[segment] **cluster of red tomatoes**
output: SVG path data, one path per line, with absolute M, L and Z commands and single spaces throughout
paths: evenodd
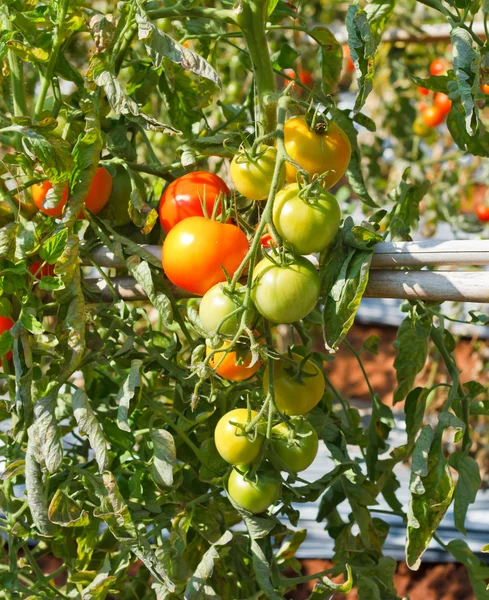
M 421 118 L 416 120 L 414 126 L 415 133 L 422 136 L 428 134 L 434 128 L 442 124 L 445 120 L 451 108 L 452 102 L 446 94 L 438 92 L 434 94 L 432 105 L 428 105 L 422 100 L 418 106 L 421 113 Z M 448 62 L 443 59 L 436 59 L 432 61 L 429 71 L 432 76 L 439 76 L 445 74 L 449 66 Z M 432 92 L 426 88 L 418 87 L 420 95 L 427 98 L 431 98 Z
M 292 323 L 305 317 L 316 306 L 320 291 L 320 281 L 315 267 L 305 256 L 325 249 L 331 244 L 339 228 L 341 215 L 337 199 L 326 190 L 339 181 L 347 169 L 351 154 L 350 143 L 345 133 L 333 121 L 321 132 L 310 129 L 303 116 L 287 119 L 284 128 L 285 147 L 289 156 L 313 178 L 313 184 L 301 187 L 296 180 L 297 170 L 289 163 L 274 176 L 282 187 L 275 196 L 272 214 L 273 226 L 283 242 L 285 252 L 263 250 L 263 256 L 255 265 L 247 264 L 251 256 L 249 239 L 237 223 L 232 221 L 227 208 L 231 192 L 225 182 L 215 174 L 204 172 L 189 173 L 172 182 L 164 191 L 159 206 L 160 222 L 166 233 L 162 251 L 162 263 L 166 276 L 176 285 L 193 295 L 203 296 L 199 308 L 200 324 L 207 337 L 208 365 L 221 377 L 230 381 L 240 381 L 254 376 L 261 366 L 261 361 L 252 355 L 246 330 L 260 340 L 260 316 L 275 323 Z M 316 456 L 318 445 L 317 434 L 303 416 L 319 403 L 324 391 L 324 379 L 321 371 L 310 358 L 291 353 L 276 360 L 269 358 L 263 374 L 263 393 L 268 398 L 269 369 L 273 368 L 273 389 L 274 405 L 282 419 L 274 425 L 271 439 L 265 439 L 261 414 L 241 407 L 231 411 L 221 418 L 215 430 L 216 447 L 223 458 L 234 466 L 228 481 L 228 492 L 233 501 L 243 508 L 254 513 L 262 512 L 278 499 L 281 487 L 278 469 L 298 472 L 307 468 Z M 258 203 L 267 200 L 276 169 L 277 151 L 273 146 L 260 145 L 256 148 L 240 149 L 230 164 L 230 176 L 236 193 Z M 230 281 L 238 270 L 249 278 L 247 285 Z

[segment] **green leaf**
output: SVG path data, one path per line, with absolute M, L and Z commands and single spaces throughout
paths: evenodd
M 411 312 L 404 320 L 399 328 L 394 346 L 398 352 L 394 362 L 398 384 L 394 392 L 394 403 L 402 401 L 412 388 L 417 374 L 421 371 L 425 364 L 428 352 L 428 343 L 432 325 L 431 320 L 427 315 L 421 317 L 417 315 L 416 308 L 412 308 Z
M 392 241 L 404 240 L 411 241 L 411 231 L 417 231 L 419 220 L 419 204 L 430 188 L 430 183 L 427 179 L 419 183 L 408 183 L 407 180 L 410 174 L 410 169 L 406 169 L 403 174 L 401 181 L 396 189 L 389 193 L 389 197 L 395 204 L 390 216 L 390 232 Z
M 25 471 L 25 460 L 18 459 L 10 463 L 5 469 L 1 475 L 0 478 L 2 481 L 6 481 L 20 475 L 23 475 Z
M 118 428 L 129 433 L 131 430 L 128 423 L 128 418 L 130 403 L 135 394 L 135 390 L 141 385 L 140 376 L 139 372 L 142 364 L 142 360 L 136 359 L 131 362 L 129 373 L 116 398 L 116 402 L 118 406 L 117 419 Z
M 271 580 L 272 574 L 271 567 L 261 546 L 260 541 L 252 537 L 251 542 L 251 550 L 253 565 L 253 569 L 259 586 L 262 591 L 269 600 L 281 600 L 281 596 L 278 595 L 275 590 Z
M 454 523 L 458 530 L 465 535 L 466 534 L 465 525 L 465 519 L 469 505 L 475 502 L 477 492 L 481 485 L 481 479 L 479 470 L 479 466 L 475 460 L 459 450 L 450 456 L 449 462 L 452 467 L 457 470 L 459 475 L 455 489 L 454 496 Z
M 27 500 L 34 524 L 38 531 L 44 536 L 50 536 L 54 535 L 56 528 L 49 519 L 47 498 L 44 486 L 41 468 L 37 458 L 40 453 L 40 441 L 36 425 L 31 425 L 28 430 L 28 436 L 27 451 L 25 457 L 25 480 Z
M 48 51 L 38 47 L 30 47 L 26 44 L 17 40 L 11 40 L 6 43 L 9 50 L 13 51 L 23 62 L 40 64 L 48 62 L 50 55 Z
M 366 460 L 367 469 L 369 478 L 373 481 L 377 480 L 376 473 L 376 468 L 378 461 L 379 450 L 386 450 L 387 446 L 386 441 L 391 430 L 395 427 L 395 423 L 391 409 L 380 400 L 379 396 L 376 393 L 373 398 L 372 407 L 372 412 L 368 430 L 368 440 Z
M 472 47 L 473 40 L 469 32 L 460 27 L 456 27 L 451 30 L 450 36 L 453 49 L 453 68 L 455 73 L 457 88 L 465 114 L 465 127 L 467 132 L 471 135 L 473 134 L 472 123 L 473 118 L 477 116 L 476 109 L 472 93 L 472 83 L 474 76 L 474 72 L 478 72 L 480 59 L 479 55 Z
M 346 174 L 350 185 L 353 191 L 362 201 L 365 205 L 374 208 L 378 207 L 377 203 L 372 198 L 367 188 L 361 166 L 362 157 L 358 141 L 358 132 L 354 125 L 352 120 L 349 116 L 349 111 L 334 110 L 334 117 L 335 121 L 347 135 L 351 145 L 352 153 L 349 165 Z
M 97 571 L 95 577 L 88 586 L 81 590 L 81 600 L 105 600 L 110 588 L 117 581 L 117 577 L 110 575 L 112 569 L 109 557 L 106 555 L 102 568 Z
M 80 431 L 80 435 L 86 435 L 93 450 L 100 472 L 105 471 L 109 462 L 109 458 L 107 444 L 101 427 L 91 407 L 85 391 L 78 388 L 73 395 L 72 402 L 74 415 Z
M 186 587 L 184 595 L 185 600 L 197 600 L 202 597 L 206 583 L 212 576 L 216 562 L 220 559 L 218 547 L 227 545 L 232 540 L 233 536 L 232 532 L 228 530 L 203 554 L 202 558 Z
M 474 594 L 477 600 L 481 600 L 489 598 L 489 594 L 486 581 L 489 579 L 489 566 L 472 552 L 465 541 L 458 539 L 450 541 L 447 545 L 447 549 L 454 557 L 457 561 L 465 565 L 467 569 Z
M 357 5 L 349 6 L 346 18 L 346 26 L 348 34 L 348 43 L 350 48 L 351 58 L 355 66 L 358 80 L 358 91 L 354 109 L 360 111 L 373 87 L 373 79 L 375 71 L 374 62 L 374 58 L 376 50 L 376 43 L 368 19 L 367 13 Z
M 136 122 L 144 128 L 153 131 L 159 131 L 167 135 L 180 135 L 179 131 L 172 127 L 162 123 L 141 111 L 137 103 L 123 91 L 122 87 L 114 72 L 105 64 L 101 55 L 94 55 L 91 60 L 89 69 L 95 84 L 103 89 L 107 97 L 108 102 L 116 115 L 123 115 Z
M 48 396 L 41 397 L 36 403 L 34 409 L 37 431 L 39 435 L 41 454 L 46 465 L 48 472 L 52 474 L 60 470 L 63 460 L 63 450 L 61 438 L 55 413 L 56 405 L 56 399 L 52 396 Z
M 165 324 L 171 323 L 173 318 L 173 312 L 170 300 L 165 294 L 156 291 L 150 267 L 148 263 L 136 256 L 131 256 L 126 263 L 128 268 L 133 276 L 143 289 L 148 297 L 162 317 Z
M 321 26 L 315 26 L 307 32 L 319 45 L 318 61 L 322 76 L 321 83 L 321 88 L 326 95 L 332 94 L 336 90 L 341 73 L 343 62 L 343 55 L 341 46 L 333 34 L 328 28 Z
M 430 389 L 419 387 L 417 387 L 407 394 L 404 409 L 406 416 L 406 432 L 408 436 L 408 445 L 413 448 L 414 446 L 415 439 L 422 425 L 426 407 L 427 400 L 430 393 Z
M 279 50 L 271 56 L 272 63 L 274 68 L 281 69 L 294 68 L 293 64 L 300 55 L 297 51 L 288 44 L 285 43 L 281 45 Z
M 39 255 L 42 261 L 44 261 L 50 264 L 55 264 L 62 255 L 66 247 L 68 236 L 68 229 L 63 227 L 63 228 L 56 232 L 45 240 L 42 244 L 39 250 Z
M 88 525 L 90 521 L 90 517 L 87 511 L 83 510 L 64 490 L 58 489 L 50 503 L 48 512 L 49 518 L 51 522 L 64 527 L 84 527 Z
M 354 574 L 355 582 L 358 587 L 358 596 L 359 600 L 400 600 L 393 582 L 395 573 L 397 568 L 397 564 L 395 560 L 389 557 L 381 557 L 378 564 L 358 566 L 354 567 Z
M 156 68 L 162 67 L 165 58 L 167 58 L 184 69 L 192 72 L 200 76 L 209 80 L 221 89 L 222 85 L 218 75 L 214 68 L 201 56 L 179 44 L 159 29 L 148 19 L 146 14 L 143 10 L 139 10 L 136 14 L 136 19 L 138 26 L 138 39 L 142 41 L 145 45 L 146 50 L 153 63 Z
M 176 451 L 174 439 L 170 432 L 161 429 L 151 431 L 151 439 L 153 443 L 153 449 L 154 457 L 152 467 L 152 476 L 158 486 L 165 488 L 171 487 L 173 483 L 173 468 L 176 463 Z
M 454 491 L 454 486 L 449 467 L 447 462 L 444 458 L 439 443 L 432 445 L 427 462 L 428 472 L 426 476 L 421 476 L 418 492 L 424 489 L 423 493 L 412 493 L 408 513 L 408 524 L 406 554 L 406 560 L 410 569 L 417 570 L 420 565 L 420 558 L 427 548 L 432 537 L 451 503 Z
M 27 330 L 34 334 L 41 334 L 44 332 L 44 328 L 42 324 L 32 315 L 22 310 L 19 319 L 24 326 Z
M 376 41 L 377 45 L 380 43 L 382 34 L 386 24 L 393 13 L 396 5 L 396 0 L 373 0 L 365 6 L 365 10 L 371 29 L 372 34 Z

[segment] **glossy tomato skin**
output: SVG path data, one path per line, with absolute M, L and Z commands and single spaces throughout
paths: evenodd
M 485 95 L 489 94 L 489 84 L 481 84 L 481 90 Z
M 201 217 L 189 217 L 180 222 L 170 230 L 163 244 L 162 257 L 162 263 L 165 273 L 172 283 L 186 291 L 198 295 L 203 295 L 213 286 L 226 280 L 222 264 L 231 278 L 249 250 L 249 244 L 245 234 L 237 226 L 230 224 L 224 224 Z
M 424 96 L 428 96 L 430 94 L 430 90 L 426 88 L 419 86 L 417 88 L 420 95 Z
M 313 77 L 310 71 L 306 70 L 302 70 L 298 75 L 301 83 L 306 86 L 310 88 L 313 83 Z M 296 80 L 296 72 L 292 69 L 284 69 L 284 73 L 287 79 L 286 84 L 288 84 L 290 80 Z
M 355 66 L 352 59 L 351 58 L 351 53 L 350 48 L 348 44 L 344 44 L 342 48 L 343 52 L 343 56 L 346 61 L 346 71 L 352 74 L 355 70 Z
M 284 129 L 285 146 L 289 156 L 308 172 L 311 177 L 323 174 L 327 171 L 332 171 L 323 179 L 323 186 L 327 189 L 336 184 L 347 170 L 351 156 L 351 145 L 347 135 L 341 128 L 331 121 L 326 133 L 317 133 L 309 129 L 304 116 L 297 116 L 289 119 L 285 122 Z M 286 168 L 286 178 L 289 183 L 296 182 L 296 169 L 288 162 Z
M 256 158 L 251 159 L 242 151 L 235 155 L 230 166 L 230 174 L 234 187 L 239 193 L 247 198 L 258 201 L 266 200 L 269 194 L 275 167 L 277 152 L 274 147 L 261 146 L 258 150 Z M 285 179 L 285 166 L 281 172 L 279 185 L 282 186 Z
M 235 465 L 246 465 L 254 461 L 259 455 L 264 439 L 262 434 L 258 434 L 254 440 L 252 433 L 248 438 L 244 433 L 235 423 L 241 424 L 245 426 L 254 419 L 258 414 L 254 411 L 250 411 L 250 419 L 248 420 L 248 409 L 235 409 L 225 414 L 219 421 L 215 429 L 214 434 L 216 447 L 221 457 L 229 463 Z
M 14 322 L 10 317 L 6 317 L 0 316 L 0 334 L 4 333 L 5 331 L 9 330 L 13 327 L 14 323 Z M 11 351 L 7 353 L 6 358 L 8 361 L 12 357 L 12 353 Z M 0 366 L 1 364 L 1 357 L 0 359 Z
M 181 221 L 190 217 L 205 217 L 202 206 L 204 199 L 208 217 L 212 216 L 216 200 L 230 194 L 228 186 L 220 177 L 212 173 L 198 171 L 183 175 L 171 183 L 164 191 L 161 198 L 159 208 L 160 223 L 166 234 Z M 220 207 L 217 214 L 221 213 Z
M 440 125 L 445 121 L 446 115 L 439 107 L 435 106 L 430 106 L 423 111 L 422 116 L 424 124 L 428 127 L 432 128 L 436 127 Z
M 112 178 L 105 168 L 99 167 L 95 174 L 84 202 L 85 207 L 93 214 L 98 214 L 104 207 L 107 203 L 112 189 Z M 31 189 L 34 202 L 41 212 L 52 217 L 57 217 L 61 216 L 68 197 L 68 184 L 66 184 L 61 200 L 55 208 L 49 209 L 43 207 L 44 200 L 48 192 L 53 186 L 47 180 L 38 184 L 34 184 Z M 84 218 L 83 209 L 80 213 L 79 218 Z
M 34 184 L 31 189 L 32 196 L 34 203 L 42 213 L 52 217 L 59 217 L 62 213 L 68 197 L 68 187 L 67 184 L 62 194 L 62 198 L 56 207 L 50 209 L 43 207 L 43 203 L 49 190 L 53 187 L 47 180 L 39 183 Z
M 284 266 L 277 266 L 265 257 L 255 268 L 253 274 L 252 300 L 258 312 L 271 321 L 278 323 L 290 323 L 298 321 L 307 316 L 315 307 L 319 297 L 320 281 L 316 269 L 308 259 L 301 257 L 296 257 L 292 263 Z
M 272 447 L 275 453 L 286 466 L 292 471 L 297 473 L 307 469 L 313 462 L 317 454 L 319 445 L 317 433 L 311 425 L 306 421 L 302 419 L 292 419 L 292 424 L 295 428 L 295 432 L 284 422 L 273 427 L 272 432 Z
M 415 120 L 413 124 L 413 131 L 417 136 L 421 137 L 425 137 L 429 136 L 432 132 L 432 128 L 427 126 L 424 122 L 422 116 L 418 116 Z
M 39 272 L 39 270 L 42 264 L 40 261 L 36 261 L 29 266 L 29 270 L 32 274 L 36 276 L 36 279 L 40 279 L 42 277 L 49 276 L 53 277 L 55 274 L 55 269 L 54 265 L 49 264 L 45 264 Z
M 223 352 L 231 343 L 225 340 L 216 353 L 210 358 L 209 365 L 219 375 L 225 379 L 236 382 L 243 381 L 250 378 L 259 370 L 261 363 L 258 359 L 251 367 L 252 358 L 252 354 L 241 346 L 238 350 L 232 350 L 223 356 Z M 210 346 L 207 346 L 206 353 L 209 354 L 212 350 Z
M 489 220 L 489 206 L 482 204 L 476 206 L 476 214 L 480 222 L 488 222 Z
M 85 199 L 85 207 L 93 214 L 97 214 L 102 211 L 109 199 L 112 189 L 112 178 L 107 170 L 103 167 L 99 167 L 96 172 L 90 186 L 89 191 Z
M 434 59 L 430 65 L 429 71 L 431 75 L 435 76 L 439 76 L 444 74 L 446 72 L 447 68 L 447 62 L 443 59 Z
M 283 359 L 272 361 L 274 370 L 274 385 L 275 403 L 278 409 L 283 413 L 290 416 L 298 416 L 306 414 L 314 408 L 320 401 L 325 389 L 325 382 L 321 371 L 313 361 L 309 359 L 302 368 L 308 376 L 302 377 L 302 381 L 296 380 L 286 371 L 291 365 Z M 263 377 L 263 388 L 265 395 L 268 393 L 268 370 L 270 366 L 270 361 L 266 367 Z M 292 357 L 299 365 L 303 358 L 293 352 Z
M 320 252 L 330 245 L 338 231 L 341 219 L 341 213 L 339 205 L 335 197 L 323 189 L 318 190 L 304 201 L 299 195 L 300 189 L 296 182 L 287 186 L 276 195 L 273 207 L 273 222 L 280 236 L 291 246 L 295 253 L 305 255 Z
M 218 332 L 217 329 L 222 320 L 238 308 L 243 305 L 246 288 L 238 283 L 233 295 L 225 294 L 224 284 L 217 284 L 205 293 L 201 301 L 199 309 L 199 315 L 202 326 L 208 335 L 214 335 L 218 333 L 223 335 L 232 336 L 238 331 L 241 323 L 242 313 L 235 314 L 224 320 Z M 256 312 L 253 307 L 248 313 L 247 320 L 247 325 L 250 326 L 253 322 L 256 316 Z
M 452 102 L 448 96 L 449 95 L 447 95 L 443 93 L 437 93 L 434 100 L 435 106 L 437 106 L 445 115 L 449 113 L 451 108 Z
M 233 501 L 244 509 L 254 514 L 261 513 L 265 511 L 280 498 L 281 488 L 281 482 L 279 476 L 272 471 L 258 471 L 254 480 L 247 480 L 244 474 L 237 469 L 233 469 L 228 480 L 228 492 Z

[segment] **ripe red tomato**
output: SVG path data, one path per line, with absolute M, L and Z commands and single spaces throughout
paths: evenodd
M 425 109 L 422 114 L 424 124 L 428 127 L 434 128 L 438 126 L 444 122 L 446 115 L 438 106 L 432 106 Z
M 351 58 L 351 52 L 349 47 L 348 44 L 344 44 L 342 48 L 343 52 L 343 56 L 346 63 L 345 67 L 347 72 L 353 73 L 355 70 L 355 66 L 352 59 Z
M 229 346 L 231 342 L 224 341 L 217 352 L 211 357 L 209 363 L 210 367 L 214 369 L 217 374 L 230 381 L 243 381 L 252 377 L 259 369 L 261 365 L 261 360 L 256 361 L 251 367 L 252 356 L 246 346 L 240 343 L 235 346 L 236 350 L 229 351 L 223 358 L 221 348 L 223 350 Z M 209 355 L 212 349 L 207 345 L 206 352 Z
M 36 276 L 36 279 L 40 279 L 41 277 L 50 276 L 54 276 L 55 274 L 54 269 L 54 265 L 49 264 L 45 264 L 39 272 L 42 263 L 40 261 L 36 261 L 30 265 L 29 270 L 32 274 Z
M 307 70 L 300 70 L 298 74 L 300 82 L 305 86 L 310 87 L 313 82 L 313 77 L 311 73 Z M 284 69 L 284 73 L 287 79 L 286 84 L 288 84 L 290 80 L 296 80 L 296 72 L 292 69 Z
M 325 381 L 321 371 L 311 359 L 302 366 L 305 376 L 294 378 L 294 374 L 289 372 L 291 366 L 290 362 L 284 359 L 270 360 L 265 369 L 263 376 L 263 389 L 265 396 L 268 392 L 269 376 L 268 371 L 271 362 L 274 370 L 274 398 L 277 408 L 286 415 L 294 416 L 303 415 L 312 410 L 320 401 L 325 389 Z M 304 357 L 293 353 L 292 357 L 297 364 L 297 370 Z
M 446 60 L 442 59 L 434 59 L 431 64 L 429 70 L 430 74 L 434 76 L 439 76 L 445 74 L 447 70 L 448 64 Z
M 249 420 L 248 419 L 248 411 L 246 408 L 231 410 L 223 416 L 219 421 L 215 429 L 214 434 L 215 442 L 217 450 L 224 460 L 233 465 L 247 465 L 256 459 L 260 452 L 263 442 L 263 435 L 257 435 L 253 440 L 253 432 L 247 435 L 242 429 L 235 424 L 240 424 L 244 426 L 249 422 L 253 420 L 258 414 L 254 411 L 250 411 Z
M 228 481 L 228 492 L 233 501 L 244 509 L 254 514 L 257 514 L 265 511 L 279 499 L 281 490 L 281 482 L 278 474 L 273 471 L 265 470 L 259 471 L 253 478 L 250 474 L 248 479 L 245 474 L 236 469 L 233 469 Z
M 194 216 L 182 220 L 170 230 L 163 244 L 162 257 L 162 263 L 165 273 L 172 283 L 186 291 L 198 295 L 203 295 L 213 286 L 226 280 L 223 267 L 231 278 L 249 250 L 249 244 L 245 234 L 237 226 L 230 224 L 225 224 L 202 217 Z
M 323 186 L 328 189 L 338 182 L 347 170 L 351 156 L 351 146 L 348 136 L 338 125 L 331 121 L 328 128 L 324 133 L 312 131 L 306 121 L 304 116 L 297 116 L 286 120 L 284 127 L 284 136 L 285 146 L 289 156 L 308 172 L 311 177 L 330 171 L 323 181 Z M 286 178 L 289 183 L 295 183 L 297 170 L 288 162 L 286 168 Z
M 430 90 L 426 88 L 419 86 L 417 88 L 420 95 L 424 96 L 428 96 L 430 94 Z
M 283 463 L 292 471 L 297 473 L 306 469 L 313 463 L 318 451 L 318 437 L 316 432 L 308 422 L 299 418 L 293 418 L 291 422 L 292 427 L 283 422 L 273 427 L 272 432 L 272 447 L 274 451 Z
M 6 317 L 0 316 L 0 334 L 4 333 L 5 331 L 9 330 L 13 327 L 14 323 L 14 322 L 10 317 Z M 11 351 L 7 353 L 6 358 L 8 361 L 12 357 L 12 353 Z M 0 359 L 0 365 L 1 363 L 1 357 Z
M 445 115 L 449 113 L 451 108 L 452 102 L 448 96 L 448 95 L 441 93 L 435 94 L 434 103 Z
M 112 179 L 108 171 L 104 167 L 99 167 L 95 174 L 84 202 L 85 207 L 93 214 L 98 214 L 104 207 L 107 203 L 112 189 Z M 43 207 L 44 200 L 48 192 L 53 186 L 47 180 L 38 184 L 32 186 L 32 194 L 34 202 L 41 212 L 52 217 L 59 217 L 62 213 L 68 197 L 68 184 L 64 189 L 61 200 L 55 208 L 49 209 Z M 79 218 L 84 218 L 83 209 L 80 213 Z
M 476 214 L 478 218 L 481 222 L 488 222 L 489 220 L 489 206 L 488 206 L 484 204 L 481 204 L 476 206 Z
M 167 233 L 178 223 L 184 219 L 196 216 L 201 217 L 205 215 L 201 204 L 205 202 L 208 217 L 212 215 L 216 200 L 230 194 L 229 188 L 223 180 L 215 174 L 201 171 L 184 174 L 171 183 L 164 191 L 161 198 L 159 208 L 160 221 L 163 229 Z M 218 213 L 222 213 L 220 207 Z

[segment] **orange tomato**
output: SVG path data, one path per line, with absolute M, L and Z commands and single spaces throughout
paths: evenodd
M 6 317 L 0 316 L 0 334 L 12 328 L 14 324 L 14 322 L 10 317 Z M 8 361 L 12 356 L 12 351 L 8 352 L 6 356 L 6 357 Z M 0 365 L 1 363 L 1 358 L 0 360 Z
M 216 373 L 225 379 L 232 381 L 242 381 L 250 378 L 257 372 L 261 365 L 259 360 L 254 365 L 250 367 L 251 361 L 251 352 L 242 349 L 242 345 L 237 345 L 238 350 L 231 350 L 223 357 L 223 352 L 225 348 L 229 347 L 230 342 L 224 341 L 221 347 L 223 351 L 217 351 L 210 359 L 209 363 Z M 207 356 L 213 350 L 207 345 L 206 350 Z
M 434 103 L 445 115 L 449 113 L 451 108 L 452 102 L 448 96 L 448 95 L 441 93 L 435 94 Z
M 478 218 L 481 222 L 488 222 L 489 220 L 489 206 L 488 206 L 484 204 L 480 204 L 482 205 L 477 205 L 476 209 L 476 214 Z
M 47 181 L 42 181 L 44 182 L 37 183 L 32 186 L 31 190 L 34 203 L 40 211 L 49 216 L 56 217 L 61 216 L 68 197 L 68 187 L 67 184 L 63 192 L 61 200 L 56 207 L 50 209 L 43 207 L 44 200 L 48 192 L 53 186 Z
M 216 200 L 230 194 L 230 190 L 224 181 L 218 176 L 212 173 L 198 171 L 183 175 L 171 183 L 164 191 L 161 198 L 159 208 L 160 223 L 167 234 L 180 220 L 195 216 L 204 217 L 202 205 L 205 199 L 206 210 L 209 218 L 212 214 Z M 219 207 L 218 214 L 222 213 Z
M 249 250 L 249 244 L 245 234 L 237 226 L 230 224 L 225 224 L 197 216 L 184 219 L 172 228 L 165 239 L 162 251 L 162 263 L 166 276 L 177 286 L 193 294 L 203 295 L 212 287 L 218 283 L 226 280 L 224 269 L 231 278 Z
M 104 167 L 99 167 L 95 174 L 84 202 L 87 209 L 94 214 L 99 213 L 105 206 L 109 198 L 112 188 L 112 179 L 108 171 Z M 43 207 L 43 203 L 49 190 L 53 187 L 50 182 L 46 181 L 33 185 L 31 189 L 34 203 L 40 211 L 49 216 L 56 217 L 61 216 L 68 197 L 68 184 L 66 184 L 61 200 L 55 208 L 49 209 Z M 80 213 L 79 218 L 84 218 L 83 209 Z
M 313 77 L 310 71 L 304 70 L 300 70 L 298 74 L 299 75 L 299 79 L 304 86 L 310 87 L 313 82 Z M 296 75 L 294 69 L 285 69 L 284 72 L 287 80 L 296 80 Z
M 424 96 L 428 96 L 430 94 L 430 90 L 426 88 L 419 86 L 417 88 L 420 95 Z
M 430 65 L 429 71 L 431 75 L 435 76 L 439 76 L 445 74 L 447 70 L 448 66 L 448 64 L 446 60 L 445 59 L 441 59 L 437 58 L 439 59 L 434 59 Z
M 331 171 L 323 180 L 323 186 L 327 189 L 337 183 L 347 170 L 351 156 L 351 146 L 347 134 L 337 125 L 332 120 L 326 132 L 318 133 L 309 128 L 304 116 L 298 116 L 287 119 L 284 126 L 284 135 L 285 147 L 289 156 L 313 177 Z M 296 168 L 287 162 L 286 167 L 286 178 L 289 183 L 296 182 Z
M 481 91 L 485 94 L 489 94 L 489 84 L 485 83 L 487 84 L 481 84 Z
M 55 276 L 54 269 L 54 265 L 49 264 L 45 264 L 38 273 L 40 267 L 42 263 L 40 261 L 36 261 L 30 265 L 29 270 L 32 274 L 36 276 L 36 279 L 40 279 L 41 277 L 48 276 Z
M 355 66 L 352 59 L 351 58 L 351 52 L 349 47 L 348 44 L 344 44 L 342 48 L 343 52 L 343 56 L 346 61 L 346 67 L 347 72 L 353 73 L 355 70 Z
M 424 124 L 428 127 L 434 128 L 438 126 L 445 121 L 446 114 L 437 106 L 430 106 L 423 111 L 422 115 Z

